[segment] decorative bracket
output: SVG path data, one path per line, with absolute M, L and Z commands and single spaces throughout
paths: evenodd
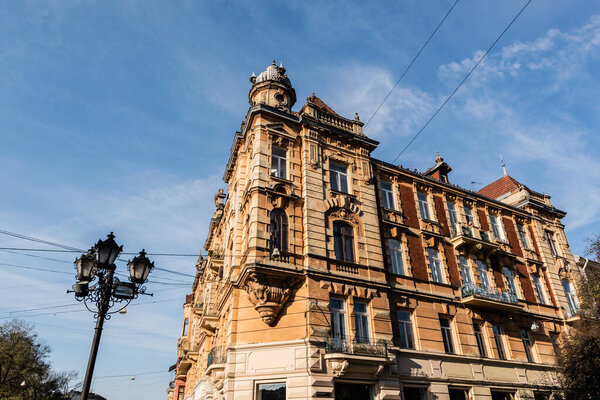
M 268 275 L 254 271 L 249 274 L 242 288 L 247 292 L 251 302 L 266 324 L 273 326 L 281 310 L 291 295 L 297 279 L 290 277 L 285 277 L 273 275 Z

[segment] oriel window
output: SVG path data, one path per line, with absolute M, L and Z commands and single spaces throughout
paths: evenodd
M 287 179 L 287 153 L 285 149 L 272 145 L 271 171 L 271 175 L 277 177 Z
M 390 182 L 382 181 L 380 183 L 382 203 L 384 208 L 395 210 L 394 192 L 393 194 L 392 184 Z
M 395 274 L 401 275 L 405 275 L 405 271 L 403 257 L 402 248 L 401 244 L 398 240 L 392 239 L 388 239 L 388 246 L 390 254 L 391 261 L 392 271 Z
M 273 209 L 270 214 L 270 248 L 271 252 L 276 248 L 281 252 L 288 251 L 288 224 L 287 217 L 284 211 L 280 209 Z
M 425 220 L 432 220 L 431 215 L 429 203 L 427 194 L 423 192 L 418 192 L 417 195 L 419 206 L 421 218 Z
M 337 260 L 342 261 L 350 262 L 354 262 L 354 254 L 353 256 L 354 243 L 353 228 L 348 224 L 340 221 L 336 221 L 333 223 L 334 239 L 334 246 L 335 256 Z
M 330 179 L 331 189 L 336 191 L 345 193 L 349 193 L 348 186 L 348 182 L 347 167 L 344 165 L 332 162 L 330 162 Z
M 356 331 L 356 341 L 359 343 L 370 343 L 369 327 L 368 318 L 367 304 L 363 302 L 356 302 L 355 300 L 353 308 L 354 312 Z
M 399 330 L 399 344 L 401 348 L 415 349 L 414 343 L 413 334 L 413 326 L 411 318 L 411 313 L 407 311 L 398 311 L 397 314 L 398 318 Z

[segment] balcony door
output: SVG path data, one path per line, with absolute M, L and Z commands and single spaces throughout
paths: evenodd
M 372 385 L 364 384 L 347 383 L 339 382 L 335 382 L 335 400 L 373 400 Z

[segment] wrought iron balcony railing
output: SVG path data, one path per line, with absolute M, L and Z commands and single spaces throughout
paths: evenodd
M 350 340 L 344 337 L 329 337 L 326 341 L 326 353 L 338 353 L 360 355 L 367 355 L 385 357 L 387 356 L 387 345 L 385 341 L 381 341 L 375 344 L 370 342 L 368 338 L 358 338 Z
M 210 351 L 207 358 L 207 370 L 211 365 L 216 364 L 222 364 L 226 363 L 227 355 L 225 349 L 221 346 L 214 346 Z
M 462 295 L 463 298 L 471 296 L 478 296 L 487 299 L 495 301 L 513 304 L 517 304 L 519 303 L 517 295 L 515 293 L 508 291 L 502 291 L 496 288 L 486 288 L 482 287 L 472 284 L 464 284 L 461 289 Z

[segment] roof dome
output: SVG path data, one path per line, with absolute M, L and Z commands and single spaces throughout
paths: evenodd
M 250 80 L 253 85 L 266 81 L 273 81 L 280 82 L 291 87 L 291 82 L 288 77 L 282 63 L 278 66 L 276 64 L 274 59 L 272 64 L 267 67 L 266 70 L 259 74 L 257 77 L 253 74 Z

